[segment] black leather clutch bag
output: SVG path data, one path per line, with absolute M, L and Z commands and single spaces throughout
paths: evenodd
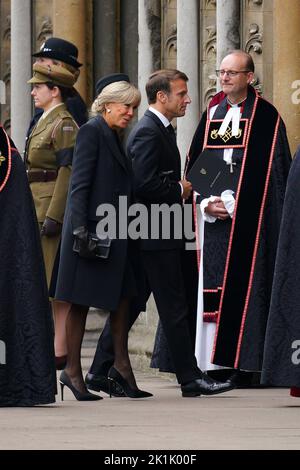
M 97 258 L 107 259 L 109 256 L 111 244 L 111 239 L 107 238 L 103 239 L 99 239 L 95 233 L 89 233 L 86 240 L 79 239 L 78 237 L 75 237 L 73 247 L 73 251 L 77 253 L 80 257 L 90 259 L 99 259 Z
M 230 169 L 230 165 L 226 164 L 221 155 L 216 159 L 211 150 L 205 149 L 199 156 L 190 170 L 187 175 L 187 180 L 191 182 L 194 190 L 205 197 L 216 196 L 220 196 L 223 191 L 229 189 L 236 191 L 239 173 L 235 168 L 231 173 Z

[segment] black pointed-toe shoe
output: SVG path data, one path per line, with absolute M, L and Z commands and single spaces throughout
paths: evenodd
M 116 397 L 125 397 L 125 395 L 122 389 L 119 385 L 115 383 L 116 384 L 112 386 L 108 378 L 102 375 L 97 375 L 89 373 L 86 374 L 85 381 L 86 385 L 89 390 L 98 391 L 96 392 L 102 391 L 109 395 Z
M 108 378 L 110 382 L 110 387 L 111 385 L 112 389 L 117 385 L 123 390 L 125 396 L 131 398 L 146 398 L 154 396 L 149 392 L 143 391 L 137 388 L 132 388 L 126 380 L 118 371 L 118 370 L 113 367 L 111 367 L 108 373 Z M 112 396 L 112 393 L 110 393 L 110 396 Z
M 61 390 L 61 399 L 63 402 L 63 398 L 64 386 L 65 386 L 70 389 L 77 401 L 91 401 L 100 400 L 103 398 L 102 397 L 91 393 L 87 391 L 86 392 L 82 392 L 75 388 L 72 383 L 70 379 L 70 378 L 65 371 L 62 371 L 62 372 L 59 379 Z
M 181 384 L 182 396 L 185 397 L 196 397 L 202 395 L 213 395 L 223 393 L 231 390 L 235 388 L 234 384 L 227 382 L 219 382 L 212 379 L 205 374 L 203 374 L 201 378 L 197 379 L 185 384 Z

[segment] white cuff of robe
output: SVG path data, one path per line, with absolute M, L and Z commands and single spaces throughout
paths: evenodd
M 231 218 L 233 217 L 234 210 L 235 206 L 235 200 L 233 196 L 233 194 L 234 194 L 232 190 L 226 190 L 224 191 L 223 191 L 220 197 L 225 207 Z M 210 215 L 205 212 L 205 208 L 208 206 L 209 202 L 214 202 L 216 198 L 215 196 L 211 196 L 208 198 L 206 198 L 202 200 L 200 204 L 200 208 L 203 218 L 205 222 L 213 223 L 218 219 L 215 217 Z

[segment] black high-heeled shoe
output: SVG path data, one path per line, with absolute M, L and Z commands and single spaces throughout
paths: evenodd
M 63 402 L 63 392 L 64 386 L 66 386 L 71 390 L 75 397 L 77 401 L 90 401 L 101 400 L 102 398 L 101 396 L 93 394 L 87 391 L 85 392 L 81 392 L 78 390 L 73 386 L 69 377 L 65 371 L 62 371 L 61 375 L 59 380 L 61 389 L 61 399 Z
M 122 375 L 118 372 L 118 370 L 113 367 L 111 367 L 108 373 L 109 387 L 110 394 L 110 398 L 112 397 L 112 393 L 113 387 L 114 387 L 116 383 L 123 391 L 125 395 L 126 396 L 132 398 L 145 398 L 154 396 L 151 393 L 137 389 L 132 388 Z

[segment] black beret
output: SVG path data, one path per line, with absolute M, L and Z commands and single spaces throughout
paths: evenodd
M 72 43 L 63 39 L 59 38 L 51 37 L 46 40 L 42 45 L 39 51 L 34 54 L 33 53 L 33 57 L 45 57 L 58 60 L 70 65 L 78 69 L 82 64 L 77 61 L 78 55 L 78 50 L 76 46 Z
M 112 73 L 114 74 L 107 75 L 98 80 L 96 84 L 96 96 L 98 96 L 102 91 L 105 87 L 112 83 L 122 81 L 130 82 L 129 77 L 127 74 L 121 73 Z

